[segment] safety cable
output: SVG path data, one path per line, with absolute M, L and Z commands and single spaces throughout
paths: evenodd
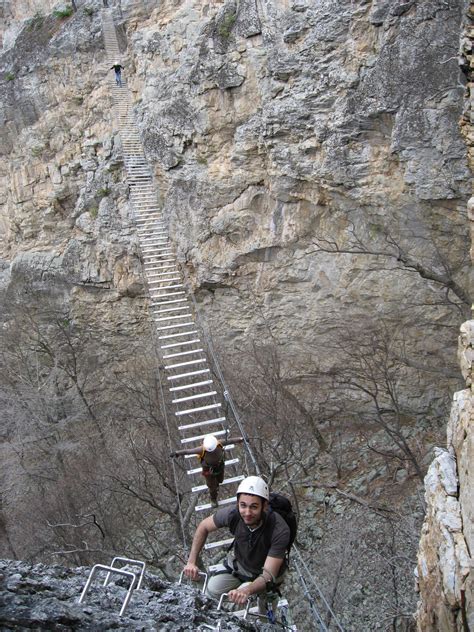
M 311 583 L 314 587 L 325 606 L 327 610 L 330 614 L 340 632 L 345 632 L 342 626 L 338 620 L 334 612 L 316 583 L 313 575 L 310 571 L 301 554 L 297 546 L 293 544 L 292 550 L 295 552 Z M 298 569 L 301 578 L 302 577 L 300 569 Z M 305 584 L 306 587 L 306 581 Z
M 319 632 L 330 632 L 324 623 L 316 605 L 314 600 L 311 595 L 307 586 L 306 581 L 303 576 L 297 562 L 295 562 L 295 566 L 298 573 L 300 582 L 303 588 L 303 591 L 306 598 L 317 622 L 319 627 Z

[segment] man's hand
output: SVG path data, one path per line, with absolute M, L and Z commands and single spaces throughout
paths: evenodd
M 185 576 L 194 581 L 197 581 L 199 577 L 199 569 L 197 565 L 192 563 L 188 562 L 184 568 L 184 572 Z
M 229 591 L 228 595 L 228 599 L 234 603 L 240 605 L 244 605 L 247 601 L 250 596 L 245 589 L 237 589 Z

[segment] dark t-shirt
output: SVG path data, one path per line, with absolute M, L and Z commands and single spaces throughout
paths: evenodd
M 264 522 L 258 529 L 251 531 L 240 518 L 238 521 L 235 532 L 235 542 L 234 546 L 235 556 L 240 565 L 252 575 L 258 575 L 262 569 L 267 556 L 283 559 L 288 548 L 290 539 L 290 530 L 284 519 L 277 512 L 272 512 L 271 516 L 265 513 L 265 521 L 271 520 L 274 526 L 269 534 L 270 526 Z M 220 509 L 213 516 L 214 522 L 217 528 L 229 527 L 235 506 L 231 506 Z

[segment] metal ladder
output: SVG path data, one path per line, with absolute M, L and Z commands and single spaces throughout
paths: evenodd
M 215 387 L 201 332 L 194 315 L 190 292 L 187 288 L 170 240 L 167 227 L 159 207 L 151 171 L 145 156 L 140 137 L 132 112 L 132 104 L 128 88 L 123 78 L 121 87 L 115 84 L 115 79 L 110 71 L 114 109 L 117 119 L 133 213 L 143 264 L 144 275 L 149 295 L 149 305 L 158 343 L 158 353 L 166 375 L 166 382 L 183 447 L 188 448 L 199 447 L 205 434 L 210 433 L 225 439 L 229 425 L 226 418 L 222 413 L 223 404 Z M 121 57 L 111 9 L 103 9 L 101 13 L 106 54 L 107 72 Z M 237 472 L 241 461 L 232 455 L 233 445 L 226 446 L 226 469 L 233 468 L 233 475 L 224 479 L 220 486 L 221 493 L 228 490 L 229 496 L 218 501 L 219 507 L 236 501 L 235 493 L 236 485 L 245 476 Z M 206 543 L 205 549 L 211 549 L 227 545 L 233 538 Z M 201 502 L 195 506 L 196 513 L 212 509 L 211 502 Z M 194 494 L 208 493 L 207 485 L 197 484 L 190 489 Z M 187 474 L 191 477 L 200 476 L 201 467 L 189 467 Z M 191 459 L 196 457 L 187 455 L 184 459 Z

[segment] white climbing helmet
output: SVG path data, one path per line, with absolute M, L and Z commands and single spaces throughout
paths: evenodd
M 218 442 L 215 436 L 211 434 L 209 434 L 204 437 L 203 442 L 203 448 L 208 452 L 212 452 L 216 449 Z
M 268 501 L 269 499 L 269 488 L 267 484 L 261 477 L 255 476 L 250 476 L 242 480 L 237 490 L 237 496 L 242 493 L 246 494 L 255 495 L 263 498 Z

